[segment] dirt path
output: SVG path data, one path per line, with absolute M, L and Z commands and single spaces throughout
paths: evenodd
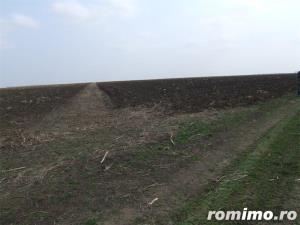
M 158 221 L 163 224 L 171 224 L 171 217 L 174 209 L 182 206 L 183 202 L 204 191 L 206 185 L 219 179 L 223 171 L 237 155 L 248 150 L 251 146 L 270 129 L 283 119 L 294 115 L 299 106 L 299 101 L 289 101 L 272 113 L 258 118 L 248 122 L 242 126 L 232 130 L 218 134 L 214 140 L 208 151 L 204 151 L 199 154 L 201 160 L 192 164 L 188 167 L 181 169 L 178 173 L 170 175 L 173 177 L 169 183 L 161 185 L 154 185 L 147 190 L 144 199 L 140 199 L 140 204 L 139 208 L 126 207 L 120 210 L 119 216 L 114 215 L 114 218 L 110 218 L 103 224 L 108 225 L 117 224 L 115 225 L 134 224 L 154 224 Z M 151 206 L 144 204 L 156 198 L 158 200 Z M 141 223 L 137 222 L 136 218 L 139 218 L 138 221 L 142 221 Z
M 87 129 L 88 127 L 95 126 L 98 124 L 103 124 L 107 122 L 110 118 L 109 114 L 109 110 L 111 106 L 109 99 L 104 92 L 99 89 L 95 83 L 89 84 L 81 91 L 64 105 L 58 107 L 53 110 L 45 116 L 33 130 L 38 131 L 39 130 L 45 132 L 58 132 L 62 131 L 65 132 L 78 129 Z

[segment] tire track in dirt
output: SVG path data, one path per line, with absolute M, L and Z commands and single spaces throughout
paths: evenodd
M 127 207 L 120 210 L 120 214 L 113 218 L 109 218 L 105 221 L 104 225 L 117 225 L 132 224 L 136 218 L 142 218 L 143 224 L 154 224 L 157 218 L 165 224 L 172 224 L 171 217 L 175 209 L 181 207 L 183 202 L 204 191 L 206 186 L 211 182 L 215 182 L 223 175 L 223 171 L 233 160 L 239 154 L 248 150 L 253 145 L 273 127 L 283 119 L 294 115 L 296 110 L 299 109 L 299 101 L 290 100 L 270 115 L 265 115 L 261 118 L 250 121 L 238 128 L 219 134 L 214 138 L 214 142 L 209 151 L 205 151 L 201 153 L 201 160 L 192 164 L 188 167 L 181 169 L 177 174 L 171 175 L 173 177 L 169 183 L 164 185 L 153 187 L 151 189 L 144 198 L 139 200 L 137 208 Z M 159 198 L 157 202 L 150 206 L 146 204 L 155 198 Z

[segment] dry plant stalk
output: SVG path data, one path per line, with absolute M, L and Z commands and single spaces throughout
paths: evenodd
M 159 198 L 154 198 L 150 203 L 149 201 L 148 205 L 151 205 L 155 203 Z
M 19 168 L 15 168 L 6 170 L 2 170 L 2 172 L 8 172 L 15 171 L 19 170 L 26 169 L 26 167 L 17 167 Z
M 106 151 L 106 152 L 101 161 L 101 164 L 104 162 L 109 152 L 110 151 Z
M 173 131 L 170 136 L 170 140 L 173 146 L 175 146 L 175 143 L 173 139 Z

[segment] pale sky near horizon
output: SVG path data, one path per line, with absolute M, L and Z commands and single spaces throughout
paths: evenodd
M 293 72 L 300 70 L 300 0 L 294 0 L 41 0 L 0 0 L 0 87 L 61 83 L 91 82 L 100 81 L 205 76 L 218 75 L 232 75 Z

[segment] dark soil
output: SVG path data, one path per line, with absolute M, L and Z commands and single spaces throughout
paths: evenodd
M 47 113 L 51 112 L 54 108 L 65 103 L 68 99 L 72 97 L 82 89 L 86 85 L 82 84 L 75 84 L 71 85 L 63 85 L 34 87 L 14 88 L 0 89 L 0 119 L 1 127 L 11 126 L 14 127 L 19 125 L 20 127 L 29 121 L 34 120 L 38 121 L 40 119 Z
M 115 107 L 119 108 L 129 106 L 152 106 L 159 103 L 169 110 L 180 112 L 196 112 L 210 107 L 217 108 L 229 107 L 253 104 L 256 102 L 280 96 L 285 93 L 292 92 L 296 93 L 297 87 L 297 79 L 295 74 L 279 74 L 277 75 L 267 75 L 220 77 L 198 78 L 171 79 L 159 80 L 137 81 L 112 82 L 104 83 L 98 83 L 99 88 L 105 92 L 110 98 Z

